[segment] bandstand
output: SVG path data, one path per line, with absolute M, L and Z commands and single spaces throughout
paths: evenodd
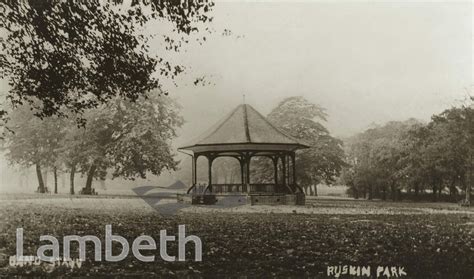
M 192 161 L 192 184 L 186 193 L 190 196 L 195 197 L 202 195 L 210 195 L 218 200 L 220 196 L 231 195 L 240 195 L 246 197 L 245 201 L 254 204 L 304 204 L 304 193 L 297 183 L 296 175 L 295 154 L 296 150 L 309 147 L 283 132 L 274 126 L 261 114 L 248 104 L 241 104 L 201 136 L 178 149 L 191 151 Z M 213 178 L 212 168 L 214 160 L 220 157 L 231 157 L 237 159 L 240 165 L 240 183 L 229 183 L 223 184 L 213 183 Z M 257 156 L 264 156 L 270 158 L 273 163 L 273 183 L 251 183 L 250 171 L 251 159 Z M 197 163 L 200 156 L 207 158 L 208 168 L 208 182 L 203 189 L 197 185 Z

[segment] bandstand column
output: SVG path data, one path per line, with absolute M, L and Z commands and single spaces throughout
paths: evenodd
M 295 153 L 294 151 L 291 155 L 292 165 L 292 173 L 293 171 L 292 176 L 292 183 L 296 188 L 296 170 L 295 157 Z
M 241 156 L 239 156 L 240 169 L 241 173 L 241 190 L 239 191 L 243 192 L 246 191 L 246 183 L 247 179 L 246 168 L 246 156 L 245 154 L 241 154 Z
M 274 179 L 275 187 L 277 187 L 278 183 L 278 157 L 274 156 L 275 157 L 271 157 L 272 161 L 273 161 L 274 169 Z
M 288 184 L 286 183 L 287 181 L 286 159 L 286 155 L 282 155 L 281 159 L 282 161 L 282 182 L 283 186 L 285 186 Z
M 208 176 L 209 180 L 208 184 L 208 188 L 210 192 L 213 192 L 212 187 L 212 165 L 214 158 L 213 156 L 209 155 L 208 157 L 207 155 L 208 163 Z
M 243 157 L 239 158 L 239 159 L 241 175 L 241 181 L 242 189 L 243 191 L 243 186 L 245 183 L 245 176 L 244 172 L 245 162 Z
M 192 185 L 195 186 L 196 186 L 197 182 L 197 166 L 196 168 L 197 160 L 197 156 L 193 156 L 192 159 Z
M 287 162 L 287 184 L 289 187 L 290 183 L 290 176 L 291 178 L 290 173 L 290 155 L 288 154 L 286 154 Z
M 247 192 L 249 193 L 251 192 L 250 181 L 250 164 L 251 156 L 248 154 L 245 155 L 246 167 L 246 180 Z

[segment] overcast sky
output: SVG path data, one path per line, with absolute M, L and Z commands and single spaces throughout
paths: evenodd
M 331 132 L 337 136 L 347 136 L 360 131 L 373 123 L 383 123 L 390 120 L 402 120 L 411 117 L 427 120 L 434 113 L 438 113 L 466 98 L 472 83 L 472 9 L 470 1 L 454 3 L 433 3 L 343 2 L 235 2 L 216 2 L 212 27 L 217 31 L 208 36 L 205 45 L 189 44 L 176 58 L 191 69 L 181 80 L 178 88 L 170 88 L 171 95 L 177 97 L 183 106 L 183 114 L 187 123 L 183 128 L 178 144 L 199 133 L 242 102 L 242 94 L 246 94 L 246 102 L 265 115 L 280 101 L 287 96 L 301 95 L 327 109 L 330 116 L 327 125 Z M 212 85 L 197 87 L 189 85 L 194 77 L 205 75 Z M 223 29 L 231 30 L 232 36 L 221 35 Z

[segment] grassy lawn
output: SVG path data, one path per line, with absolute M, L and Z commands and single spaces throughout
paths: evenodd
M 6 261 L 0 269 L 0 275 L 7 277 L 18 275 L 37 275 L 50 276 L 67 274 L 77 276 L 113 276 L 210 277 L 222 276 L 273 277 L 308 277 L 325 278 L 327 265 L 377 265 L 404 266 L 409 278 L 471 278 L 474 273 L 474 249 L 472 244 L 474 229 L 474 212 L 470 209 L 460 208 L 455 205 L 423 203 L 390 203 L 359 201 L 344 201 L 313 199 L 304 207 L 274 207 L 266 206 L 252 207 L 246 206 L 236 209 L 216 211 L 201 207 L 191 207 L 176 215 L 169 217 L 163 217 L 140 199 L 115 197 L 71 198 L 65 197 L 36 198 L 31 195 L 26 197 L 18 196 L 0 196 L 0 254 L 15 255 L 15 232 L 18 227 L 24 227 L 25 255 L 34 255 L 40 245 L 39 236 L 47 234 L 56 236 L 62 242 L 63 235 L 95 235 L 104 240 L 105 224 L 112 224 L 114 234 L 118 234 L 128 239 L 130 243 L 138 236 L 143 234 L 152 236 L 158 243 L 160 230 L 166 229 L 169 235 L 177 235 L 178 224 L 186 224 L 186 234 L 199 235 L 203 244 L 202 262 L 165 262 L 160 258 L 158 250 L 148 252 L 157 256 L 153 263 L 138 262 L 131 253 L 123 262 L 114 263 L 93 261 L 93 248 L 88 246 L 87 260 L 80 269 L 69 270 L 64 268 L 48 269 L 41 267 L 9 267 Z M 177 255 L 177 242 L 169 242 L 168 249 L 169 255 Z M 194 259 L 194 250 L 187 248 L 187 259 Z M 73 246 L 72 256 L 77 257 L 77 247 Z

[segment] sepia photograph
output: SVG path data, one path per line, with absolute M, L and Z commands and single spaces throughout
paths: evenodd
M 474 140 L 473 1 L 440 0 L 109 0 L 0 0 L 0 278 L 405 278 L 474 279 Z

